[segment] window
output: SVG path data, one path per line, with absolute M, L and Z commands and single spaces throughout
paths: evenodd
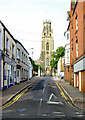
M 0 30 L 0 49 L 2 49 L 2 32 Z
M 13 83 L 12 82 L 12 66 L 10 64 L 10 79 L 9 84 Z
M 19 70 L 17 70 L 17 77 L 19 77 Z
M 27 62 L 27 55 L 26 57 L 26 64 Z
M 22 62 L 23 60 L 23 51 L 22 53 Z
M 9 51 L 9 47 L 10 49 L 9 44 L 9 39 L 7 37 L 6 42 L 6 54 L 10 55 L 9 54 L 10 52 Z
M 78 39 L 76 42 L 76 57 L 78 57 Z
M 20 59 L 20 51 L 21 50 L 17 49 L 17 59 Z
M 24 63 L 25 61 L 25 53 L 24 55 Z
M 69 64 L 69 51 L 67 51 L 67 61 Z
M 14 66 L 11 66 L 11 74 L 13 82 L 14 80 L 14 76 L 15 78 L 14 71 Z
M 78 17 L 76 15 L 76 32 L 78 29 Z
M 69 38 L 69 33 L 67 33 L 67 41 Z
M 47 43 L 46 46 L 46 50 L 49 50 L 49 43 Z
M 13 44 L 12 45 L 12 56 L 14 59 L 15 55 L 15 48 Z
M 49 54 L 49 52 L 46 53 Z
M 49 66 L 49 59 L 47 58 L 46 62 L 46 66 Z

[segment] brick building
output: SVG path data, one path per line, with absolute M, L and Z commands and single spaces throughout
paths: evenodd
M 85 4 L 84 0 L 81 3 L 81 0 L 71 0 L 71 7 L 69 15 L 69 20 L 70 36 L 70 65 L 69 70 L 70 74 L 70 78 L 69 80 L 70 82 L 73 86 L 78 88 L 79 90 L 80 91 L 84 93 L 85 93 Z

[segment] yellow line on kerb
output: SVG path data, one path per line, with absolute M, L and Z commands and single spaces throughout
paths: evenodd
M 31 84 L 24 90 L 19 94 L 12 100 L 3 106 L 0 107 L 0 108 L 4 109 L 8 107 L 17 101 L 28 89 L 29 88 L 33 85 L 36 81 L 35 82 Z
M 64 100 L 67 100 L 67 98 L 60 87 L 56 81 L 56 84 L 58 87 L 60 91 L 61 96 L 66 99 Z M 66 104 L 71 107 L 77 110 L 79 109 L 75 107 L 68 101 L 69 102 L 65 101 Z
M 4 109 L 8 107 L 17 101 L 27 90 L 27 89 L 22 92 L 11 101 L 3 106 L 2 105 L 2 109 Z
M 56 84 L 58 87 L 60 91 L 61 96 L 66 99 L 64 100 L 67 100 L 67 98 L 58 84 L 57 82 Z

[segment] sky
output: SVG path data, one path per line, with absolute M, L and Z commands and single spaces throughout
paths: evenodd
M 0 0 L 0 19 L 4 24 L 10 32 L 14 37 L 16 39 L 20 41 L 24 46 L 29 53 L 31 57 L 35 60 L 39 59 L 41 51 L 42 32 L 43 28 L 43 21 L 48 20 L 50 20 L 52 24 L 53 33 L 54 45 L 54 51 L 60 46 L 65 46 L 65 41 L 64 32 L 66 31 L 68 24 L 67 19 L 66 21 L 67 15 L 67 11 L 70 10 L 70 4 L 71 0 Z M 32 54 L 33 51 L 33 56 Z M 31 49 L 32 48 L 34 49 Z

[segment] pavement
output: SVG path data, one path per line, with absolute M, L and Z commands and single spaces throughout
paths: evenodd
M 78 89 L 78 88 L 73 87 L 69 82 L 64 80 L 65 79 L 61 79 L 57 77 L 54 77 L 54 79 L 62 88 L 67 95 L 70 99 L 75 105 L 76 106 L 81 109 L 85 110 L 85 94 L 81 93 Z
M 12 97 L 16 95 L 18 93 L 23 89 L 29 85 L 29 84 L 34 82 L 36 80 L 40 78 L 38 77 L 34 77 L 32 78 L 28 81 L 22 82 L 13 86 L 8 88 L 9 89 L 2 90 L 1 94 L 0 95 L 0 106 L 5 103 Z M 2 94 L 2 98 L 1 96 Z

